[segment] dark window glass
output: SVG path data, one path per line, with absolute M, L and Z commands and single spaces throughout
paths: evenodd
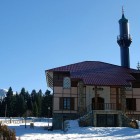
M 136 110 L 136 99 L 134 98 L 127 98 L 126 101 L 126 108 L 129 110 Z
M 74 98 L 70 97 L 61 97 L 60 100 L 60 110 L 64 109 L 65 110 L 74 110 Z

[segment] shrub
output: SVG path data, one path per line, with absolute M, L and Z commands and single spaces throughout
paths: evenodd
M 139 129 L 139 128 L 138 124 L 136 120 L 132 120 L 130 123 L 130 127 L 137 129 Z
M 34 130 L 34 123 L 32 121 L 30 124 L 30 128 L 33 128 Z
M 15 131 L 10 129 L 5 125 L 2 125 L 0 122 L 0 140 L 6 140 L 4 139 L 11 140 L 16 140 L 16 138 Z

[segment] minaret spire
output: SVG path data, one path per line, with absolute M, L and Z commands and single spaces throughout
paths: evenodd
M 124 12 L 124 7 L 122 5 L 122 19 L 125 19 Z
M 122 15 L 124 15 L 124 9 L 122 5 Z
M 132 41 L 132 40 L 129 33 L 129 28 L 128 19 L 126 19 L 124 15 L 124 10 L 122 6 L 122 17 L 119 21 L 120 34 L 117 38 L 117 43 L 119 44 L 120 48 L 121 62 L 121 66 L 128 68 L 130 68 L 129 52 L 129 47 Z

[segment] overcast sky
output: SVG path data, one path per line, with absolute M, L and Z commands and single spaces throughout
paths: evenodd
M 42 89 L 43 92 L 48 89 L 45 77 L 45 70 L 56 67 L 79 62 L 88 60 L 91 61 L 100 61 L 118 65 L 120 65 L 120 49 L 116 41 L 119 34 L 119 26 L 118 21 L 121 17 L 122 13 L 122 6 L 124 6 L 125 17 L 129 20 L 130 27 L 130 31 L 133 41 L 130 47 L 130 62 L 132 68 L 136 68 L 138 61 L 140 61 L 140 12 L 139 8 L 140 4 L 139 0 L 99 0 L 0 0 L 0 88 L 4 88 L 8 89 L 11 85 L 14 91 L 20 91 L 22 87 L 31 92 L 33 88 L 37 90 Z

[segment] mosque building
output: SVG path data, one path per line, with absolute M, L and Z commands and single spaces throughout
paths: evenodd
M 127 120 L 131 118 L 136 119 L 140 118 L 140 68 L 138 65 L 138 70 L 130 68 L 130 64 L 129 49 L 132 41 L 131 37 L 129 33 L 129 28 L 128 19 L 125 18 L 124 12 L 122 12 L 122 16 L 119 22 L 120 35 L 117 38 L 117 42 L 120 48 L 121 66 L 116 65 L 98 61 L 86 61 L 68 65 L 54 68 L 45 71 L 47 84 L 53 91 L 53 129 L 63 129 L 64 125 L 64 120 L 73 119 L 79 119 L 79 123 L 81 126 L 108 127 L 116 127 L 127 126 Z

